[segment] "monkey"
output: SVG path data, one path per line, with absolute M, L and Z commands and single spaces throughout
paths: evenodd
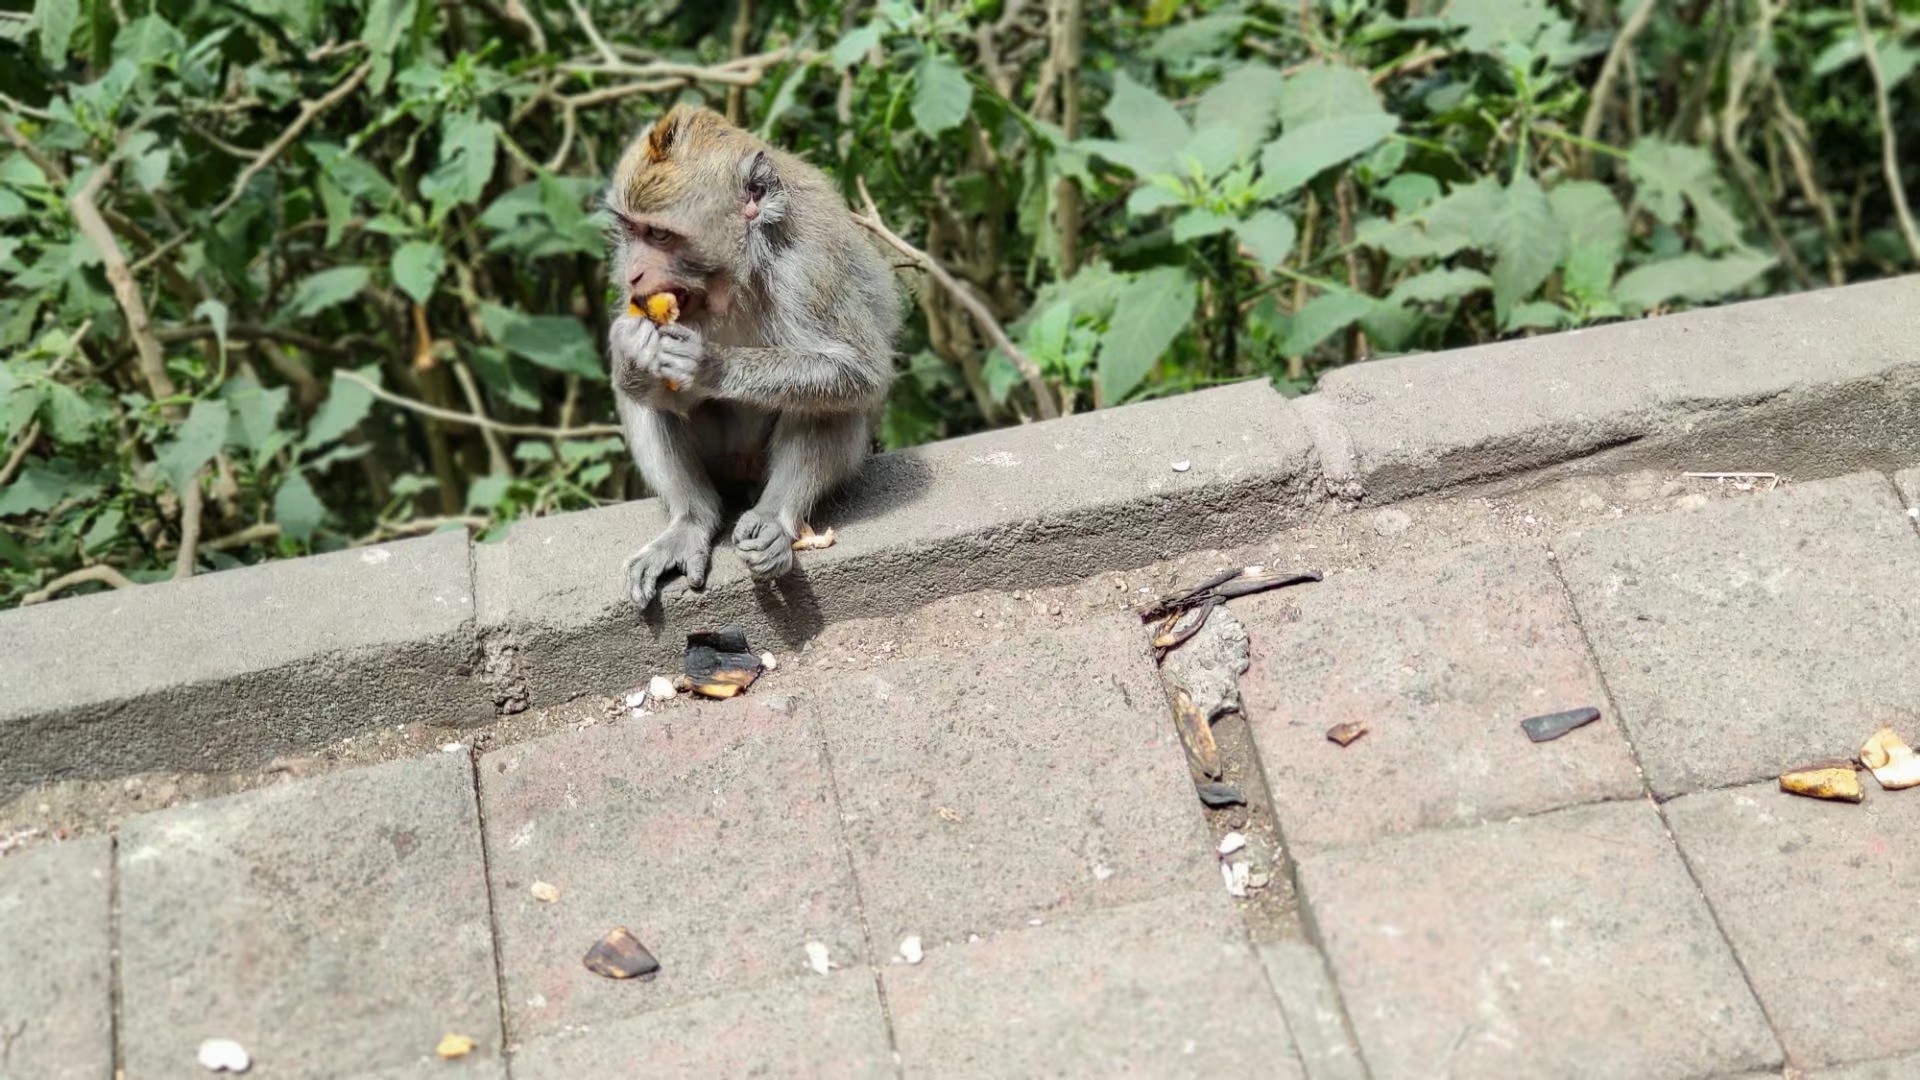
M 675 105 L 639 132 L 618 161 L 603 200 L 610 220 L 610 278 L 617 305 L 608 332 L 610 376 L 628 449 L 647 488 L 661 499 L 669 516 L 665 530 L 627 559 L 622 570 L 629 597 L 642 612 L 657 599 L 664 581 L 681 574 L 692 589 L 704 588 L 723 515 L 723 491 L 760 490 L 731 533 L 733 548 L 757 582 L 778 578 L 794 567 L 793 543 L 817 503 L 857 473 L 869 452 L 875 423 L 891 387 L 904 300 L 890 264 L 822 171 L 699 106 Z M 646 298 L 670 293 L 681 315 L 663 326 L 648 318 Z

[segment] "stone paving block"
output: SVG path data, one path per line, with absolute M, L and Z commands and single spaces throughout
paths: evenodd
M 76 1080 L 109 1077 L 113 1068 L 110 932 L 112 842 L 103 837 L 62 843 L 0 858 L 0 1077 L 45 1080 Z
M 1808 1080 L 1912 1080 L 1920 1075 L 1920 1053 L 1898 1058 L 1867 1062 L 1826 1070 L 1819 1070 L 1809 1075 Z
M 1920 546 L 1883 475 L 1867 473 L 1570 534 L 1555 545 L 1576 607 L 1651 786 L 1658 796 L 1752 782 L 1814 759 L 1852 753 L 1875 724 L 1920 701 Z
M 1778 1066 L 1781 1050 L 1653 807 L 1638 800 L 1563 810 L 1515 822 L 1430 831 L 1310 856 L 1301 861 L 1302 896 L 1318 926 L 1363 1054 L 1376 1080 L 1434 1077 L 1608 1077 L 1673 1080 Z
M 1307 1080 L 1367 1080 L 1366 1068 L 1347 1030 L 1343 1007 L 1319 949 L 1303 942 L 1276 942 L 1258 947 L 1270 982 L 1281 1005 Z
M 905 935 L 920 935 L 929 946 L 1091 908 L 1123 904 L 1185 885 L 1220 884 L 1215 859 L 1141 627 L 1122 615 L 1052 631 L 1038 631 L 978 652 L 893 662 L 794 695 L 801 714 L 817 718 L 827 737 L 861 895 L 877 948 L 889 953 Z
M 1887 793 L 1863 773 L 1869 793 L 1864 806 L 1828 803 L 1782 794 L 1775 783 L 1690 795 L 1666 804 L 1673 831 L 1789 1053 L 1804 1068 L 1920 1052 L 1920 932 L 1915 919 L 1920 888 L 1920 792 Z M 1920 735 L 1909 722 L 1904 729 L 1909 738 Z
M 811 974 L 745 991 L 692 1001 L 678 1006 L 542 1038 L 515 1050 L 511 1063 L 515 1080 L 577 1080 L 584 1077 L 652 1078 L 795 1076 L 827 1078 L 894 1078 L 897 1073 L 872 969 L 857 965 L 824 978 Z
M 1638 771 L 1612 712 L 1544 546 L 1481 545 L 1403 568 L 1332 576 L 1322 583 L 1277 591 L 1234 602 L 1251 638 L 1251 664 L 1240 685 L 1252 731 L 1288 844 L 1298 852 L 1441 825 L 1495 819 L 1639 793 Z M 1603 708 L 1602 719 L 1550 742 L 1533 744 L 1519 726 L 1529 716 L 1590 705 Z M 1330 726 L 1364 720 L 1371 731 L 1345 749 L 1325 737 Z
M 805 944 L 819 940 L 843 967 L 866 961 L 865 939 L 819 735 L 811 725 L 749 697 L 525 742 L 484 756 L 479 770 L 510 1036 L 521 1043 L 570 1027 L 597 1024 L 809 972 Z M 661 962 L 661 972 L 650 982 L 608 980 L 585 970 L 581 957 L 606 931 L 626 926 Z M 538 902 L 529 890 L 539 880 L 559 888 L 558 902 Z
M 0 615 L 0 684 L 10 690 L 0 702 L 0 800 L 29 785 L 53 779 L 113 776 L 148 770 L 214 771 L 258 764 L 276 752 L 303 749 L 368 728 L 423 720 L 454 724 L 492 716 L 491 702 L 470 672 L 473 606 L 466 536 L 452 533 L 195 576 L 189 580 L 59 600 Z
M 479 1048 L 459 1065 L 463 1075 L 503 1077 L 497 989 L 481 843 L 469 761 L 465 755 L 444 754 L 320 777 L 136 817 L 123 826 L 119 847 L 123 1054 L 128 1077 L 197 1077 L 196 1050 L 205 1038 L 235 1039 L 253 1055 L 252 1078 L 440 1076 L 448 1067 L 433 1050 L 447 1032 L 470 1036 Z
M 796 647 L 828 622 L 899 613 L 941 598 L 982 589 L 1052 585 L 1201 548 L 1253 541 L 1294 522 L 1323 495 L 1308 431 L 1287 400 L 1262 379 L 1165 399 L 989 432 L 874 457 L 853 485 L 822 507 L 814 523 L 838 530 L 834 548 L 802 554 L 796 574 L 756 587 L 729 549 L 716 550 L 706 591 L 696 594 L 673 584 L 657 610 L 643 617 L 627 601 L 621 570 L 625 557 L 657 535 L 665 520 L 655 499 L 523 522 L 480 564 L 481 582 L 487 624 L 511 629 L 536 705 L 586 691 L 615 691 L 677 662 L 686 631 L 736 622 L 764 647 Z
M 1623 448 L 1627 456 L 1701 470 L 1728 468 L 1727 462 L 1814 477 L 1891 461 L 1909 463 L 1920 450 L 1920 404 L 1914 360 L 1920 356 L 1920 324 L 1885 315 L 1920 307 L 1920 274 L 1426 355 L 1382 359 L 1331 370 L 1299 405 L 1317 429 L 1337 424 L 1349 436 L 1344 464 L 1329 464 L 1335 480 L 1357 480 L 1371 501 L 1387 501 Z
M 1205 892 L 1181 891 L 1146 902 L 930 949 L 921 965 L 888 965 L 881 974 L 906 1077 L 1145 1076 L 1159 1078 L 1257 1075 L 1285 1080 L 1303 1077 L 1284 1020 L 1236 914 L 1217 885 Z

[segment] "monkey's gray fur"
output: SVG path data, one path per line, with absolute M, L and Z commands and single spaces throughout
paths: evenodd
M 637 468 L 669 512 L 668 528 L 626 561 L 625 578 L 632 601 L 644 610 L 676 572 L 703 588 L 723 513 L 721 489 L 760 483 L 762 489 L 733 532 L 734 548 L 755 578 L 775 578 L 793 568 L 792 542 L 818 502 L 858 470 L 868 451 L 873 421 L 888 398 L 903 300 L 890 266 L 821 171 L 733 126 L 711 110 L 676 106 L 640 133 L 617 167 L 605 202 L 615 221 L 611 273 L 620 304 L 608 336 L 617 407 Z M 682 320 L 660 328 L 631 307 L 664 290 L 681 300 Z

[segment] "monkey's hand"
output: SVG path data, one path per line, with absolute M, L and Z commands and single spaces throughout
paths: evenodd
M 690 521 L 681 521 L 671 525 L 653 541 L 627 559 L 624 567 L 630 598 L 639 609 L 646 610 L 659 595 L 665 578 L 676 572 L 684 574 L 690 587 L 697 590 L 704 587 L 711 562 L 711 541 L 703 528 Z
M 616 321 L 614 346 L 638 372 L 673 389 L 685 389 L 692 383 L 705 353 L 704 340 L 698 331 L 679 323 L 661 327 L 645 318 L 628 315 Z
M 734 548 L 754 579 L 767 579 L 782 576 L 792 568 L 794 561 L 792 547 L 793 537 L 772 517 L 763 515 L 758 510 L 749 510 L 741 515 L 733 535 Z

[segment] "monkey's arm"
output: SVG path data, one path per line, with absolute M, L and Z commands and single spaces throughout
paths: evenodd
M 868 356 L 845 345 L 829 345 L 812 349 L 785 347 L 725 347 L 709 345 L 697 376 L 698 387 L 705 395 L 771 411 L 818 415 L 867 413 L 879 407 L 886 399 L 891 379 L 891 363 L 887 358 Z

